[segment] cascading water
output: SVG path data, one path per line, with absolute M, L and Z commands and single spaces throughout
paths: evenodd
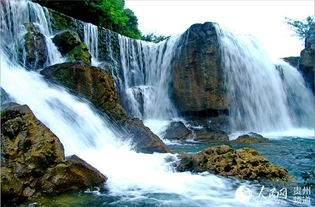
M 106 186 L 110 190 L 103 196 L 112 196 L 110 205 L 132 205 L 136 202 L 141 201 L 145 203 L 161 206 L 249 206 L 248 202 L 240 203 L 234 199 L 235 186 L 239 186 L 239 181 L 221 178 L 214 175 L 204 174 L 179 173 L 175 172 L 171 164 L 166 159 L 176 159 L 175 155 L 165 154 L 143 154 L 132 151 L 128 143 L 119 141 L 106 118 L 95 113 L 90 106 L 70 94 L 63 88 L 47 83 L 37 72 L 25 70 L 14 57 L 16 51 L 8 49 L 4 44 L 3 39 L 11 40 L 8 42 L 15 42 L 17 37 L 23 34 L 23 30 L 17 29 L 13 36 L 6 35 L 1 41 L 1 87 L 20 104 L 27 104 L 32 110 L 36 116 L 40 120 L 58 136 L 63 144 L 67 155 L 75 153 L 107 175 L 109 179 Z M 6 12 L 15 13 L 12 9 L 18 8 L 20 14 L 27 15 L 33 14 L 38 17 L 45 10 L 33 2 L 21 1 L 17 2 L 11 1 L 1 1 L 1 12 L 6 8 Z M 20 18 L 14 22 L 14 26 L 1 22 L 2 34 L 7 34 L 14 29 L 21 27 L 23 23 L 31 21 L 27 18 Z M 156 51 L 168 51 L 166 42 L 157 46 Z M 156 74 L 151 74 L 157 77 L 166 75 L 167 71 L 160 71 Z M 162 61 L 166 53 L 159 53 L 158 60 Z M 12 15 L 7 17 L 10 23 Z M 153 85 L 153 78 L 148 82 Z M 39 25 L 40 21 L 32 20 Z M 49 49 L 49 53 L 57 52 Z M 155 85 L 161 87 L 163 83 Z M 0 13 L 4 15 L 9 13 Z
M 98 30 L 97 26 L 94 25 L 90 23 L 85 23 L 84 26 L 84 41 L 86 44 L 92 57 L 92 63 L 93 65 L 97 63 L 99 53 L 98 50 Z
M 177 112 L 170 97 L 171 61 L 175 53 L 175 48 L 177 47 L 179 36 L 175 36 L 157 44 L 131 39 L 123 36 L 119 36 L 120 50 L 123 77 L 116 77 L 118 84 L 116 83 L 120 91 L 125 93 L 123 100 L 126 106 L 133 116 L 143 119 L 165 119 L 177 117 Z
M 16 62 L 20 61 L 19 58 L 19 48 L 24 48 L 20 43 L 24 43 L 24 36 L 26 33 L 26 23 L 32 23 L 39 31 L 39 32 L 45 36 L 46 45 L 48 52 L 48 56 L 47 61 L 45 65 L 55 64 L 62 61 L 61 55 L 56 47 L 53 43 L 50 37 L 51 37 L 52 33 L 49 14 L 47 9 L 42 7 L 37 4 L 32 4 L 26 1 L 12 2 L 5 1 L 1 1 L 1 28 L 0 33 L 2 41 L 1 42 L 1 47 L 9 52 L 10 58 L 15 60 Z M 25 63 L 25 59 L 21 62 Z
M 289 66 L 285 63 L 281 63 L 281 69 L 282 73 L 277 70 L 275 64 L 265 52 L 258 42 L 251 37 L 236 36 L 230 32 L 221 28 L 217 28 L 218 35 L 220 38 L 220 47 L 222 55 L 222 66 L 225 71 L 225 81 L 231 102 L 230 113 L 230 121 L 233 131 L 246 131 L 250 130 L 258 132 L 283 131 L 291 129 L 295 127 L 313 127 L 314 119 L 314 99 L 312 95 L 305 86 L 302 77 L 296 69 Z

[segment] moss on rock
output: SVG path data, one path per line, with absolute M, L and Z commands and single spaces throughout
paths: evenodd
M 90 65 L 91 65 L 91 56 L 87 47 L 86 44 L 81 42 L 80 44 L 75 47 L 70 51 L 67 54 L 67 60 L 71 62 L 72 61 L 83 61 L 85 64 Z

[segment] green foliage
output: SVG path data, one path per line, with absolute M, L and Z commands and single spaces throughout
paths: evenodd
M 157 43 L 166 39 L 170 37 L 168 36 L 156 35 L 152 33 L 148 33 L 150 34 L 144 35 L 141 37 L 142 40 L 152 42 Z
M 300 20 L 296 20 L 286 17 L 286 23 L 291 26 L 291 27 L 296 34 L 299 38 L 300 39 L 305 39 L 312 24 L 313 26 L 314 22 L 314 17 L 310 16 L 307 17 L 307 18 L 301 21 Z
M 130 9 L 124 9 L 125 4 L 124 0 L 79 0 L 81 1 L 73 0 L 32 0 L 42 5 L 55 10 L 66 14 L 80 20 L 92 23 L 96 25 L 101 26 L 132 38 L 141 39 L 141 33 L 138 28 L 138 19 Z

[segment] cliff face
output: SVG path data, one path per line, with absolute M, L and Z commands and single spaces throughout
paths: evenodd
M 180 111 L 184 114 L 195 114 L 204 115 L 208 112 L 216 113 L 216 112 L 228 109 L 229 104 L 224 86 L 223 71 L 221 67 L 221 63 L 218 37 L 216 31 L 216 27 L 214 23 L 207 22 L 203 24 L 197 24 L 193 25 L 183 34 L 179 44 L 179 49 L 173 61 L 172 72 L 172 85 L 175 103 Z
M 308 86 L 312 89 L 313 93 L 315 92 L 314 73 L 315 75 L 315 59 L 314 61 L 315 53 L 315 24 L 313 24 L 305 40 L 305 49 L 301 51 L 301 56 L 299 64 L 299 68 L 302 73 L 305 80 Z

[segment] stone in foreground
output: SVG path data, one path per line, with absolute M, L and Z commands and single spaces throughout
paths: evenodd
M 181 172 L 187 171 L 198 172 L 207 172 L 224 176 L 234 176 L 241 179 L 256 180 L 260 181 L 266 179 L 277 181 L 289 181 L 290 177 L 286 169 L 270 163 L 265 157 L 259 156 L 258 152 L 254 150 L 249 148 L 245 148 L 234 150 L 230 147 L 226 145 L 222 145 L 220 146 L 212 147 L 208 148 L 201 152 L 195 155 L 190 155 L 186 154 L 180 155 L 180 160 L 177 166 L 177 170 Z
M 2 197 L 1 202 L 2 206 L 12 206 L 21 202 L 26 201 L 44 195 L 48 195 L 57 194 L 71 190 L 78 190 L 100 185 L 108 179 L 94 168 L 76 156 L 71 157 L 69 160 L 65 160 L 63 146 L 58 138 L 43 124 L 36 118 L 28 106 L 24 105 L 12 104 L 1 111 L 1 193 Z

